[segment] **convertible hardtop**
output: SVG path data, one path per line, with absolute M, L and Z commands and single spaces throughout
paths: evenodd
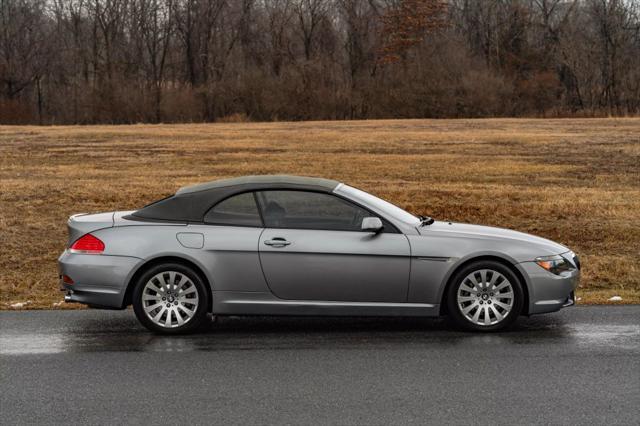
M 125 217 L 130 220 L 184 222 L 202 222 L 205 213 L 213 206 L 224 199 L 239 193 L 259 190 L 280 189 L 306 190 L 330 193 L 339 185 L 338 181 L 328 179 L 308 177 L 281 175 L 260 175 L 218 180 L 180 188 L 175 194 L 150 204 Z

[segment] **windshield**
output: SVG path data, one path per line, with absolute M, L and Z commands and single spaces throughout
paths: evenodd
M 360 201 L 376 210 L 383 212 L 399 220 L 412 225 L 419 225 L 421 221 L 419 218 L 393 204 L 381 199 L 361 190 L 343 184 L 339 186 L 339 191 L 355 199 Z

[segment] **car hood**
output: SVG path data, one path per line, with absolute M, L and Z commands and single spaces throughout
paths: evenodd
M 457 238 L 464 238 L 468 239 L 510 243 L 518 246 L 525 245 L 530 246 L 538 251 L 539 255 L 548 255 L 564 253 L 570 249 L 551 240 L 525 233 L 502 228 L 469 224 L 437 221 L 432 224 L 418 228 L 419 233 L 424 236 L 435 235 L 442 237 L 447 236 Z

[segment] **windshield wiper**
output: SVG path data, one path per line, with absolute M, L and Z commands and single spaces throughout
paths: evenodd
M 427 216 L 419 215 L 418 216 L 421 222 L 420 226 L 425 226 L 433 224 L 436 221 L 432 218 Z

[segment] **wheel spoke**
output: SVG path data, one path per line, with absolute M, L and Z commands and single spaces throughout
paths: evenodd
M 157 308 L 164 305 L 162 304 L 164 303 L 157 303 L 152 305 L 151 305 L 144 308 L 147 313 L 150 313 Z
M 169 272 L 169 279 L 168 281 L 169 289 L 172 290 L 175 288 L 175 282 L 176 272 L 172 272 Z
M 187 308 L 183 305 L 178 305 L 178 308 L 185 312 L 189 317 L 193 316 L 195 312 L 196 311 L 191 310 Z
M 494 290 L 498 292 L 499 291 L 509 286 L 510 286 L 510 284 L 508 280 L 504 279 Z
M 499 293 L 494 296 L 498 299 L 513 299 L 513 294 L 512 292 L 508 292 L 506 293 Z
M 179 301 L 178 302 L 183 305 L 186 304 L 193 305 L 197 305 L 198 299 L 196 298 L 186 299 L 188 298 L 181 298 L 177 300 Z
M 162 307 L 162 309 L 151 319 L 155 322 L 159 322 L 162 315 L 167 309 L 166 307 Z
M 187 289 L 188 290 L 183 291 L 179 291 L 179 296 L 184 296 L 192 293 L 197 292 L 197 291 L 195 287 L 196 286 L 192 286 Z
M 155 278 L 157 279 L 162 288 L 166 290 L 167 288 L 167 283 L 165 278 L 164 273 L 159 273 L 161 274 L 157 274 Z
M 158 287 L 153 283 L 150 281 L 151 282 L 147 283 L 146 288 L 154 291 L 157 293 L 164 293 L 164 289 L 162 289 Z
M 489 306 L 490 305 L 485 305 L 484 308 L 484 325 L 490 325 Z
M 460 290 L 468 292 L 473 294 L 477 294 L 477 289 L 470 285 L 465 281 L 462 285 Z
M 165 325 L 168 327 L 172 326 L 171 325 L 171 318 L 173 311 L 173 309 L 172 308 L 168 308 L 167 311 L 167 315 L 165 321 Z
M 495 316 L 497 321 L 499 322 L 503 319 L 503 315 L 499 313 L 497 309 L 493 305 L 489 305 L 491 310 L 492 310 Z
M 481 290 L 481 288 L 476 278 L 474 273 L 472 273 L 466 278 L 473 282 L 475 288 Z
M 148 300 L 158 301 L 162 299 L 162 296 L 161 296 L 157 294 L 156 295 L 144 294 L 142 298 L 143 301 L 150 301 Z
M 487 283 L 486 276 L 487 270 L 481 270 L 480 272 L 482 288 L 487 288 Z
M 474 314 L 472 318 L 473 322 L 475 322 L 477 323 L 479 319 L 480 313 L 483 310 L 481 309 L 483 308 L 479 307 Z
M 510 305 L 503 303 L 499 301 L 495 301 L 494 303 L 495 305 L 500 307 L 504 309 L 506 312 L 510 311 L 511 307 Z
M 463 314 L 467 315 L 472 309 L 480 305 L 476 302 L 462 309 Z
M 501 275 L 495 271 L 492 271 L 492 275 L 491 279 L 489 283 L 489 288 L 491 289 L 495 287 L 495 284 L 498 279 Z
M 183 320 L 182 316 L 177 308 L 175 310 L 175 314 L 178 325 L 179 326 L 183 325 L 184 324 L 184 320 Z
M 186 276 L 182 275 L 180 275 L 180 278 L 176 289 L 177 289 L 179 293 L 187 282 L 190 282 Z
M 473 296 L 458 296 L 458 298 L 457 299 L 459 303 L 464 302 L 472 301 L 476 301 L 477 299 L 477 297 Z

